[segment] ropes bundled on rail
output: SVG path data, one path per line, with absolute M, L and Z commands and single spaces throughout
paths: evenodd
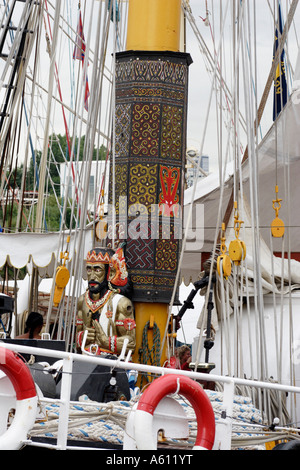
M 84 403 L 87 397 L 83 396 L 82 403 L 72 404 L 70 407 L 68 430 L 69 430 L 68 439 L 72 440 L 77 439 L 102 442 L 108 442 L 114 444 L 122 444 L 124 431 L 128 412 L 131 408 L 130 402 L 95 403 L 86 407 Z M 31 437 L 43 436 L 50 438 L 57 438 L 60 407 L 58 403 L 46 404 L 42 409 L 39 419 L 31 432 Z
M 68 440 L 79 440 L 93 443 L 98 442 L 101 446 L 106 444 L 123 445 L 126 422 L 138 398 L 133 398 L 129 401 L 123 401 L 104 403 L 91 402 L 87 396 L 81 396 L 79 402 L 70 404 L 68 430 Z M 265 449 L 264 443 L 279 438 L 287 438 L 289 434 L 287 431 L 275 432 L 270 435 L 269 429 L 264 427 L 262 414 L 254 405 L 251 399 L 237 394 L 234 398 L 232 416 L 228 417 L 232 420 L 233 427 L 232 440 L 232 448 L 244 449 L 249 448 L 263 450 Z M 39 418 L 30 433 L 30 438 L 57 438 L 58 431 L 60 407 L 59 402 L 43 403 L 41 398 L 40 403 L 40 413 Z M 176 399 L 184 409 L 189 421 L 189 439 L 169 439 L 163 438 L 163 444 L 170 447 L 177 445 L 189 448 L 193 447 L 197 433 L 197 423 L 194 410 L 188 401 L 177 395 Z M 223 405 L 223 392 L 206 390 L 214 411 L 216 423 L 222 419 Z

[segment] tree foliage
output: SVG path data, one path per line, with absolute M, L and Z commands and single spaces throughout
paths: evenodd
M 63 202 L 60 196 L 60 165 L 70 160 L 69 156 L 67 139 L 65 135 L 58 135 L 52 134 L 49 140 L 49 148 L 47 160 L 47 168 L 45 192 L 47 197 L 47 201 L 44 214 L 45 226 L 48 231 L 57 231 L 60 227 L 61 217 Z M 30 193 L 37 198 L 39 187 L 39 174 L 42 152 L 36 149 L 34 158 L 31 158 L 29 167 L 25 169 L 22 163 L 16 170 L 7 176 L 8 188 L 12 189 L 21 188 L 24 171 L 26 171 L 25 178 L 25 189 L 27 197 Z M 22 197 L 18 203 L 17 197 L 12 201 L 8 196 L 6 200 L 4 199 L 0 208 L 0 228 L 9 231 L 15 231 L 18 208 L 18 204 L 21 204 Z M 27 206 L 23 204 L 22 209 L 21 231 L 28 227 L 34 227 L 36 205 Z M 80 140 L 76 140 L 74 148 L 74 153 L 76 156 L 73 161 L 77 160 L 77 154 L 79 161 L 84 161 L 85 135 Z M 107 149 L 102 145 L 99 149 L 93 148 L 93 160 L 105 160 Z M 68 229 L 71 222 L 71 208 L 67 208 L 66 222 Z M 72 147 L 72 140 L 69 145 Z

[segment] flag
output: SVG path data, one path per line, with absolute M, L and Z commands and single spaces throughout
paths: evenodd
M 278 65 L 276 69 L 276 73 L 274 83 L 274 94 L 273 117 L 274 122 L 277 117 L 285 106 L 287 102 L 287 84 L 285 64 L 285 52 L 283 48 L 283 50 Z M 274 54 L 274 58 L 279 45 L 279 32 L 282 36 L 283 30 L 283 25 L 280 4 L 279 7 L 279 12 L 278 25 L 276 28 L 275 35 Z
M 86 48 L 84 35 L 83 30 L 81 11 L 79 13 L 79 18 L 77 28 L 76 38 L 74 51 L 73 55 L 73 59 L 76 60 L 80 60 L 82 63 L 82 67 L 84 64 Z M 88 99 L 90 95 L 89 88 L 88 80 L 88 76 L 86 76 L 86 82 L 84 102 L 86 111 L 88 111 Z
M 79 13 L 79 17 L 76 36 L 75 47 L 73 55 L 73 59 L 84 61 L 86 48 L 85 44 L 85 40 L 83 30 L 81 11 Z

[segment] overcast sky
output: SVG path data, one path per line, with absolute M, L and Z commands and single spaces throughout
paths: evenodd
M 204 125 L 208 107 L 208 98 L 211 87 L 211 82 L 203 60 L 203 56 L 200 52 L 197 42 L 195 41 L 188 25 L 188 51 L 192 55 L 194 62 L 190 69 L 188 140 L 188 146 L 201 147 Z M 252 20 L 254 15 L 254 6 L 256 10 L 256 29 L 257 85 L 257 99 L 259 104 L 272 64 L 274 33 L 274 20 L 270 8 L 277 4 L 277 0 L 250 0 L 248 4 Z M 227 1 L 221 0 L 208 1 L 209 18 L 211 27 L 205 25 L 203 19 L 206 15 L 205 0 L 190 0 L 191 7 L 199 30 L 205 39 L 211 52 L 213 52 L 213 39 L 217 50 L 220 39 L 220 25 L 218 21 L 220 13 L 220 5 L 222 5 L 224 15 Z M 233 0 L 230 0 L 228 10 L 224 35 L 222 68 L 225 80 L 231 90 L 233 89 L 232 70 L 232 36 L 233 14 L 232 10 Z M 211 110 L 206 139 L 204 143 L 203 153 L 210 156 L 212 165 L 215 167 L 218 149 L 216 143 L 217 139 L 216 130 L 215 103 Z M 296 11 L 295 23 L 291 29 L 288 46 L 288 54 L 292 67 L 295 67 L 298 52 L 297 39 L 294 32 L 299 31 L 300 23 L 299 11 Z M 272 123 L 272 117 L 273 89 L 262 122 L 262 133 L 266 133 Z M 282 0 L 281 4 L 284 20 L 286 19 L 290 1 Z M 254 57 L 253 40 L 255 35 L 252 21 L 252 52 Z M 240 72 L 242 75 L 242 64 L 240 60 Z M 241 95 L 241 109 L 243 106 L 243 99 Z M 253 81 L 254 88 L 254 76 Z

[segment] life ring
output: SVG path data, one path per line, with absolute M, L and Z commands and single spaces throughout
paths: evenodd
M 215 418 L 212 406 L 209 399 L 201 386 L 193 380 L 185 376 L 175 375 L 165 375 L 155 380 L 143 393 L 136 409 L 134 422 L 135 428 L 135 439 L 138 450 L 156 450 L 156 444 L 153 440 L 152 430 L 153 416 L 155 410 L 159 402 L 166 396 L 172 394 L 179 393 L 189 400 L 195 411 L 197 420 L 197 426 L 198 430 L 194 450 L 212 450 L 215 438 Z
M 27 438 L 28 433 L 32 428 L 36 420 L 37 408 L 37 402 L 38 400 L 34 381 L 29 369 L 23 360 L 12 351 L 0 346 L 0 368 L 7 376 L 11 382 L 15 390 L 17 403 L 16 404 L 15 415 L 12 423 L 6 432 L 0 436 L 0 450 L 18 450 L 22 447 L 23 443 Z

